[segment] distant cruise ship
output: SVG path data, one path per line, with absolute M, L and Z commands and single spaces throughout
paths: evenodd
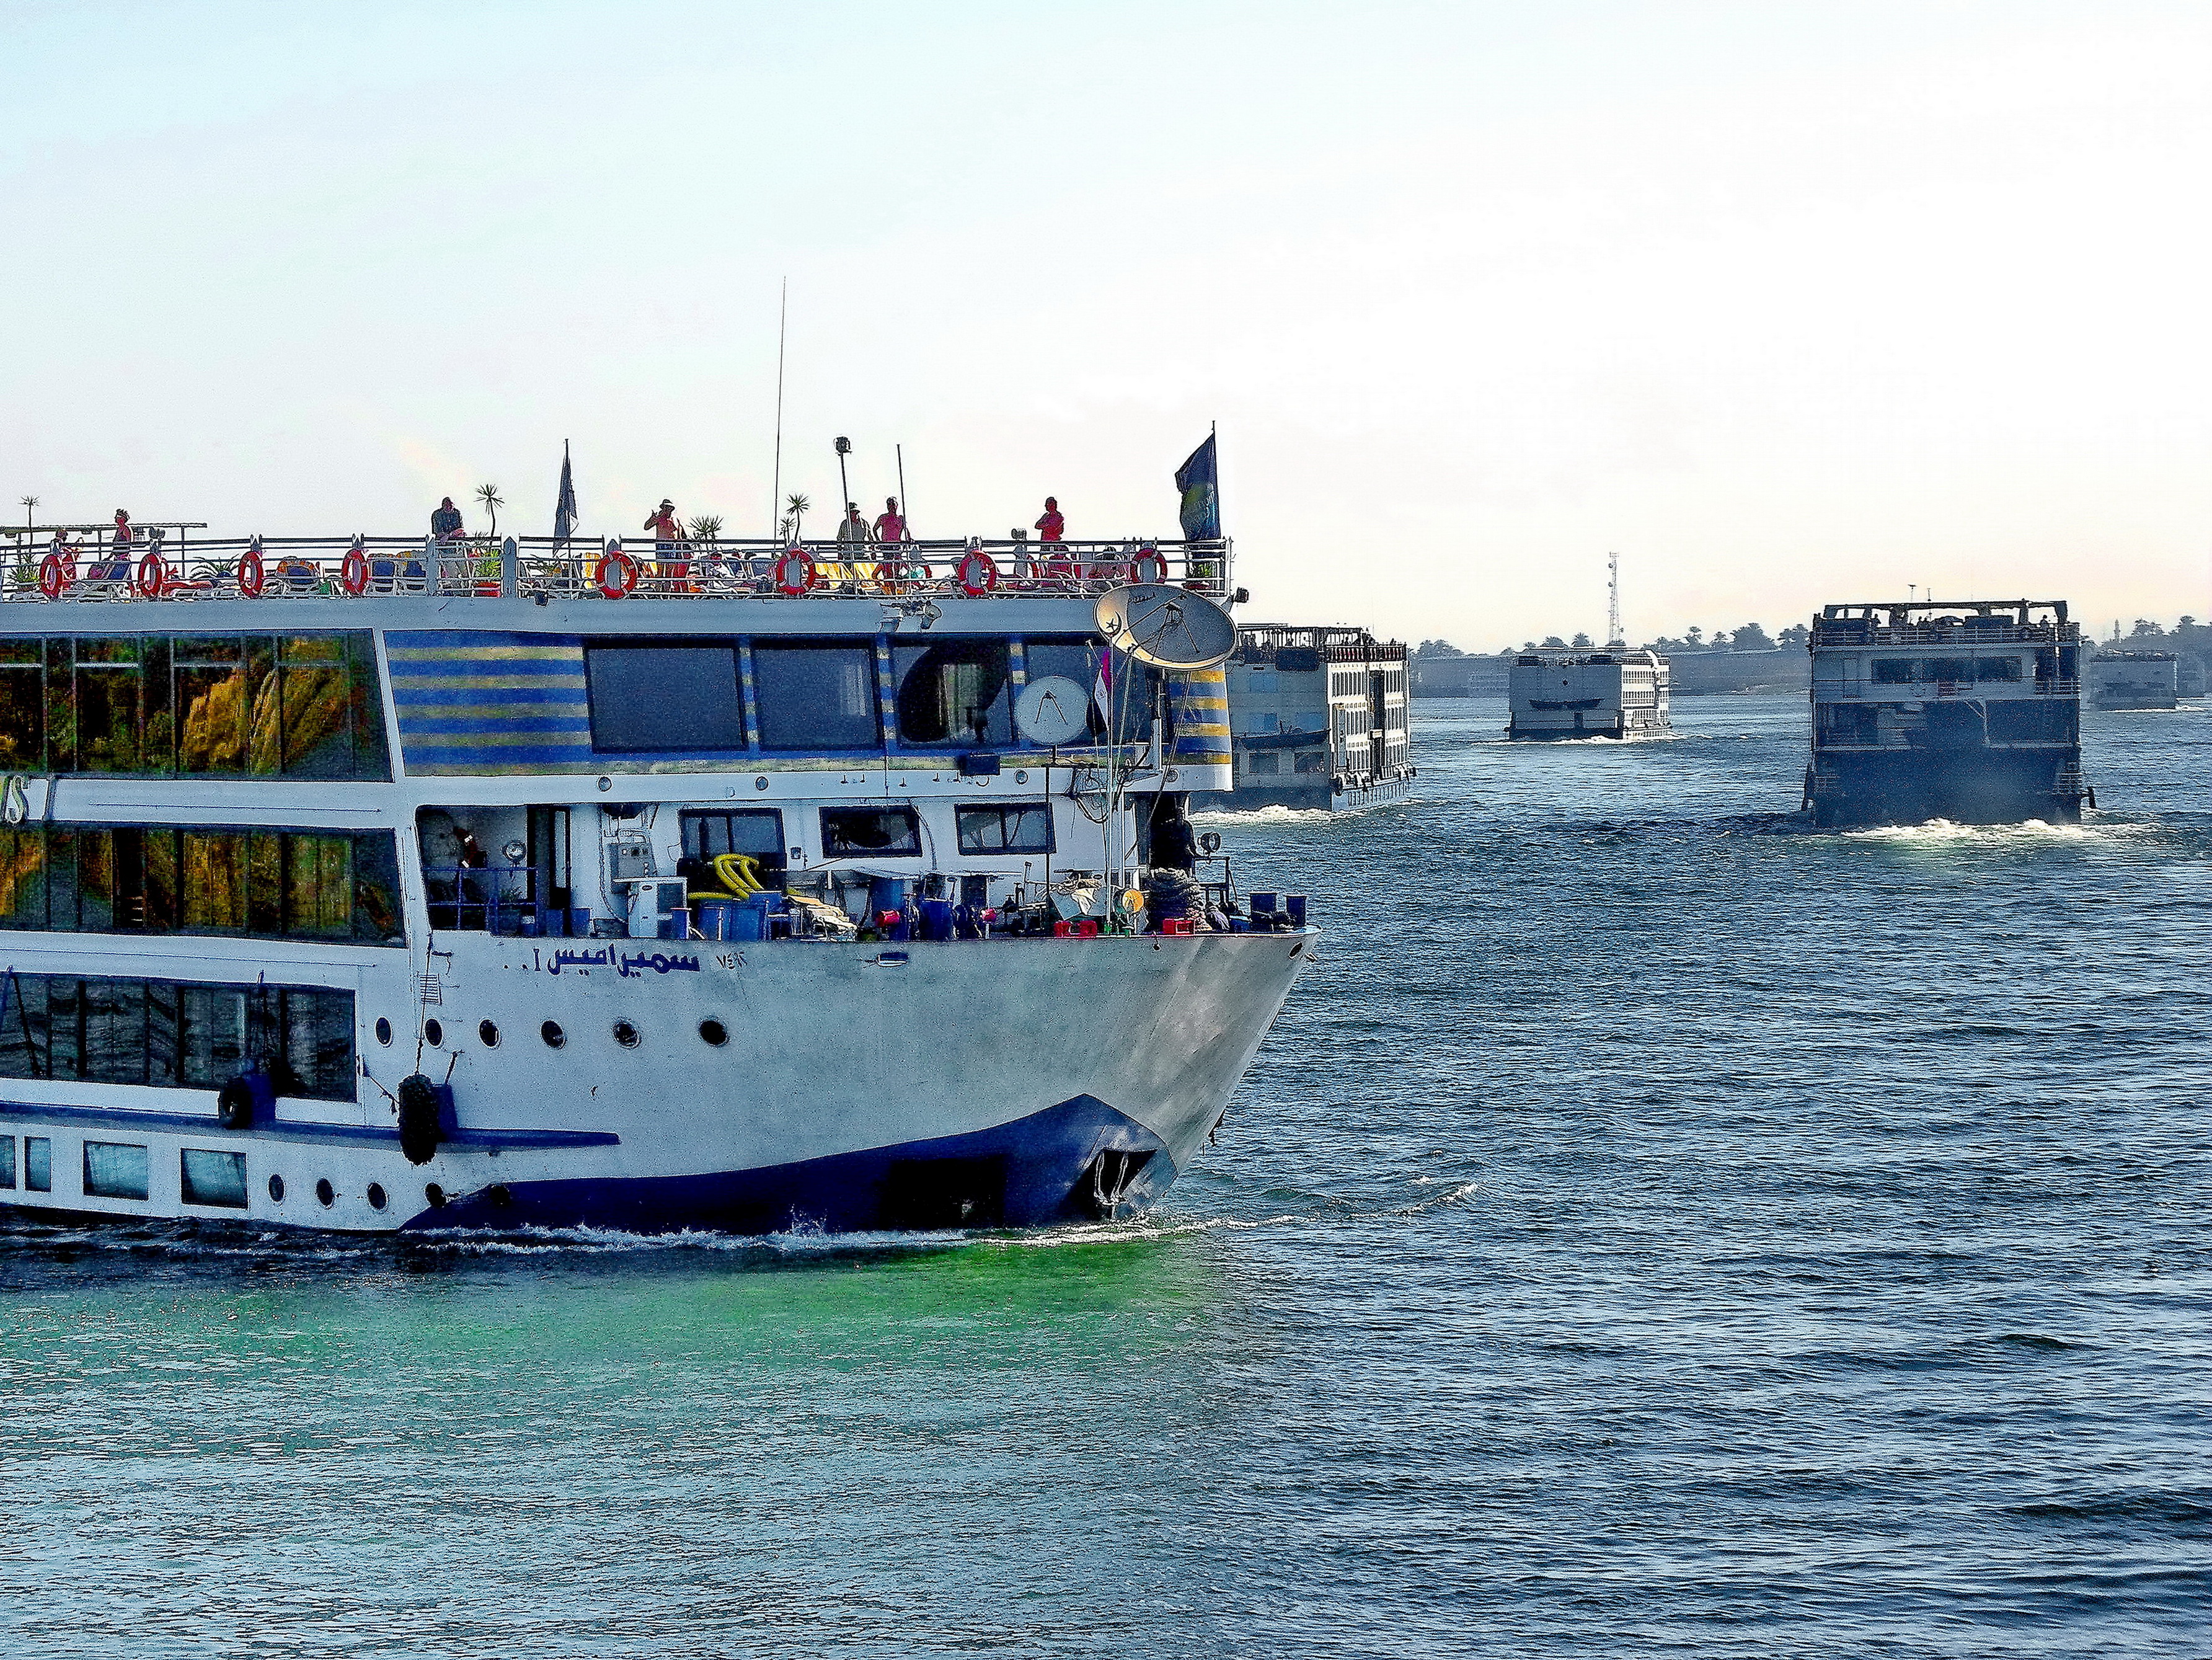
M 1619 645 L 1583 651 L 1540 648 L 1519 654 L 1509 672 L 1509 737 L 1516 739 L 1625 739 L 1669 733 L 1669 666 L 1664 657 L 1650 650 Z
M 1311 951 L 1302 915 L 1243 912 L 1225 864 L 1202 862 L 1172 915 L 1146 899 L 1156 801 L 1231 785 L 1220 660 L 1231 650 L 1228 544 L 915 543 L 844 563 L 848 550 L 754 544 L 258 538 L 19 564 L 0 602 L 0 917 L 7 958 L 0 981 L 0 1206 L 37 1215 L 188 1218 L 364 1231 L 538 1225 L 753 1231 L 1024 1225 L 1128 1213 L 1197 1158 Z

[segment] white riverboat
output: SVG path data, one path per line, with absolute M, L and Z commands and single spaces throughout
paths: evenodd
M 33 1215 L 189 1218 L 360 1231 L 541 1225 L 750 1231 L 1032 1225 L 1126 1213 L 1153 1200 L 1204 1146 L 1317 938 L 1285 911 L 1244 915 L 1223 865 L 1191 917 L 1150 923 L 1140 901 L 1160 802 L 1231 783 L 1219 657 L 1165 640 L 1181 612 L 1196 634 L 1227 627 L 1229 544 L 908 544 L 880 565 L 774 545 L 255 538 L 76 557 L 33 547 L 0 591 L 0 1204 Z
M 1237 651 L 1225 666 L 1235 786 L 1232 792 L 1207 796 L 1194 804 L 1219 810 L 1267 806 L 1346 811 L 1404 800 L 1415 774 L 1411 758 L 1407 649 L 1402 642 L 1381 641 L 1364 628 L 1256 624 L 1240 627 Z
M 1664 657 L 1648 649 L 1617 645 L 1594 650 L 1537 649 L 1518 654 L 1509 672 L 1509 737 L 1516 739 L 1628 739 L 1670 733 L 1669 665 Z

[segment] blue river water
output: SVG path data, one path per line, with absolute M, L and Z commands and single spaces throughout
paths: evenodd
M 1306 891 L 1328 937 L 1201 1165 L 1142 1222 L 1029 1237 L 657 1241 L 557 1237 L 408 1247 L 18 1229 L 0 1237 L 0 1656 L 1376 1655 L 2202 1655 L 2212 1651 L 2212 1179 L 2204 1080 L 2212 1019 L 2212 710 L 2090 717 L 2086 767 L 2105 809 L 2080 826 L 1808 834 L 1794 824 L 1805 738 L 1801 698 L 1727 696 L 1681 702 L 1677 739 L 1621 745 L 1508 746 L 1497 704 L 1421 707 L 1417 799 L 1359 816 L 1221 815 L 1246 885 Z

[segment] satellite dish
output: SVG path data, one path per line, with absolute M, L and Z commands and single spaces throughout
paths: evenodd
M 1050 675 L 1029 682 L 1016 702 L 1015 720 L 1018 729 L 1028 742 L 1043 747 L 1060 747 L 1087 731 L 1091 694 L 1075 680 L 1062 676 Z
M 1094 611 L 1098 626 L 1112 645 L 1140 661 L 1169 669 L 1197 669 L 1221 664 L 1233 654 L 1237 642 L 1237 625 L 1226 611 L 1204 597 L 1176 586 L 1145 584 L 1117 587 L 1099 597 Z

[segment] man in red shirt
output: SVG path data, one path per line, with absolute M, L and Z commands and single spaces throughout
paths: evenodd
M 1040 540 L 1045 542 L 1060 542 L 1063 538 L 1065 520 L 1058 508 L 1056 499 L 1048 496 L 1044 503 L 1044 513 L 1033 527 L 1040 532 Z
M 898 543 L 908 539 L 905 522 L 898 509 L 896 498 L 886 498 L 886 511 L 878 516 L 873 526 L 874 538 L 878 543 Z

